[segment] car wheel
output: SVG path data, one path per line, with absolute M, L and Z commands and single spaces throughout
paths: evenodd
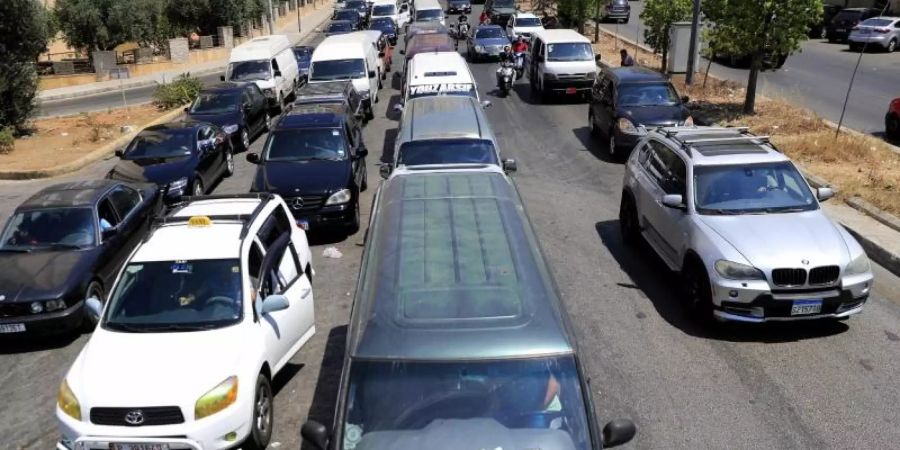
M 360 187 L 360 191 L 364 191 L 367 190 L 368 186 L 367 177 L 367 169 L 365 165 L 365 159 L 362 159 L 360 163 L 363 165 L 362 182 L 361 180 Z
M 888 53 L 892 53 L 896 50 L 897 44 L 897 40 L 896 38 L 891 40 L 888 44 L 886 48 L 886 52 Z
M 271 387 L 268 379 L 264 374 L 259 374 L 256 384 L 252 415 L 251 427 L 251 431 L 242 447 L 245 450 L 264 450 L 268 445 L 271 438 L 274 421 L 273 398 Z
M 827 39 L 827 29 L 823 27 L 820 31 L 819 34 L 819 38 L 822 39 Z
M 370 102 L 366 105 L 365 118 L 366 121 L 370 121 L 374 119 L 374 113 L 372 104 Z
M 250 137 L 247 128 L 242 128 L 241 131 L 241 150 L 245 151 L 249 149 L 250 145 Z
M 861 50 L 861 46 L 855 43 L 851 43 L 853 42 L 849 43 L 849 50 L 852 52 L 858 52 Z
M 359 202 L 354 206 L 354 217 L 352 222 L 348 225 L 347 230 L 347 234 L 350 235 L 354 234 L 359 231 L 361 224 Z
M 891 114 L 886 118 L 885 123 L 885 130 L 887 135 L 892 138 L 896 139 L 900 139 L 900 118 L 895 114 Z
M 201 196 L 205 193 L 202 180 L 197 176 L 195 174 L 195 180 L 192 185 L 191 192 L 193 196 Z
M 620 228 L 623 240 L 627 245 L 634 245 L 638 243 L 640 238 L 640 233 L 636 208 L 633 200 L 631 196 L 623 194 L 620 206 L 619 216 Z
M 684 300 L 687 307 L 697 320 L 703 323 L 707 323 L 711 321 L 712 317 L 712 294 L 708 276 L 705 270 L 699 262 L 688 262 L 687 266 L 683 269 L 682 274 L 684 290 Z
M 590 134 L 595 137 L 599 136 L 600 133 L 598 128 L 595 123 L 593 113 L 589 106 L 588 120 L 589 124 Z
M 225 177 L 229 177 L 233 175 L 235 170 L 235 166 L 233 154 L 232 150 L 226 150 L 225 157 Z
M 617 143 L 614 130 L 608 130 L 608 152 L 610 156 L 614 157 L 616 154 L 616 149 Z
M 99 282 L 93 280 L 88 286 L 85 292 L 84 300 L 86 301 L 92 297 L 95 297 L 103 303 L 103 289 Z M 89 332 L 93 331 L 99 321 L 100 317 L 98 316 L 94 316 L 87 312 L 85 307 L 84 312 L 85 317 L 83 323 L 84 331 Z

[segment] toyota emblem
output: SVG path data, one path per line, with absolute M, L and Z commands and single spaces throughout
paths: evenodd
M 301 197 L 297 197 L 293 199 L 292 198 L 291 204 L 290 206 L 295 209 L 299 209 L 303 207 L 304 206 L 304 202 L 302 198 Z
M 124 420 L 125 422 L 131 425 L 140 425 L 144 423 L 145 419 L 143 412 L 140 410 L 133 410 L 125 414 Z

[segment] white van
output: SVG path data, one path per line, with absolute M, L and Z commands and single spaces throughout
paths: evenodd
M 532 88 L 542 96 L 550 94 L 580 95 L 585 96 L 590 93 L 597 70 L 593 48 L 590 40 L 576 31 L 568 29 L 538 29 L 532 35 L 529 50 L 526 54 L 524 70 Z
M 440 22 L 441 24 L 446 26 L 443 8 L 437 0 L 416 0 L 414 6 L 414 17 L 413 22 Z
M 434 53 L 418 53 L 410 60 L 407 72 L 406 88 L 403 97 L 404 103 L 409 100 L 415 98 L 434 96 L 467 96 L 479 99 L 476 83 L 467 63 L 459 53 L 453 52 L 438 52 Z
M 363 108 L 367 120 L 374 118 L 373 103 L 378 103 L 378 95 L 381 84 L 381 75 L 379 71 L 379 57 L 377 48 L 368 33 L 362 31 L 327 37 L 317 46 L 312 55 L 308 78 L 310 84 L 339 80 L 351 80 L 355 89 L 363 99 Z
M 395 24 L 398 29 L 404 27 L 410 20 L 409 6 L 398 4 L 397 0 L 375 0 L 371 7 L 371 10 L 369 19 L 370 23 L 374 18 L 387 17 L 393 19 Z
M 271 107 L 280 108 L 288 98 L 292 97 L 299 84 L 300 76 L 299 67 L 292 51 L 289 39 L 284 35 L 270 35 L 252 39 L 232 49 L 225 75 L 220 78 L 224 81 L 243 82 L 254 81 L 267 98 Z

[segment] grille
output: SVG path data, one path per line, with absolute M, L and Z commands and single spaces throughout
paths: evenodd
M 840 271 L 839 266 L 824 266 L 811 269 L 809 275 L 809 285 L 827 285 L 832 284 L 837 281 Z
M 29 316 L 33 315 L 30 309 L 30 302 L 24 302 L 22 303 L 14 303 L 0 304 L 0 317 L 16 317 Z
M 801 286 L 805 284 L 806 280 L 806 270 L 801 268 L 797 269 L 785 268 L 779 268 L 772 271 L 773 284 L 780 286 Z
M 324 196 L 304 196 L 302 197 L 295 197 L 286 199 L 286 201 L 293 211 L 299 213 L 313 211 L 319 209 L 324 203 L 326 199 Z M 298 199 L 302 199 L 302 207 L 298 200 Z
M 92 423 L 99 425 L 124 426 L 144 426 L 163 425 L 180 424 L 184 422 L 184 418 L 179 407 L 175 406 L 163 406 L 161 407 L 121 408 L 97 407 L 90 410 L 90 419 Z M 143 418 L 143 422 L 139 424 L 133 424 L 126 422 L 125 418 L 128 414 L 139 410 Z
M 574 74 L 559 74 L 558 73 L 557 78 L 561 80 L 575 80 L 582 79 L 586 77 L 586 73 L 576 73 Z

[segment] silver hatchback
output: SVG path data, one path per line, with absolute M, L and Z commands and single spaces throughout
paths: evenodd
M 880 48 L 889 53 L 894 52 L 900 44 L 900 18 L 894 17 L 887 17 L 882 16 L 867 19 L 852 29 L 848 39 L 851 50 L 858 51 L 868 44 L 868 48 Z
M 770 321 L 829 318 L 842 319 L 861 312 L 871 289 L 873 278 L 868 258 L 859 244 L 848 232 L 825 215 L 818 204 L 834 195 L 829 188 L 811 189 L 796 167 L 764 137 L 751 135 L 743 128 L 674 127 L 656 129 L 640 141 L 627 161 L 620 212 L 621 231 L 626 242 L 634 243 L 644 239 L 671 269 L 682 274 L 686 302 L 699 317 L 755 323 Z

